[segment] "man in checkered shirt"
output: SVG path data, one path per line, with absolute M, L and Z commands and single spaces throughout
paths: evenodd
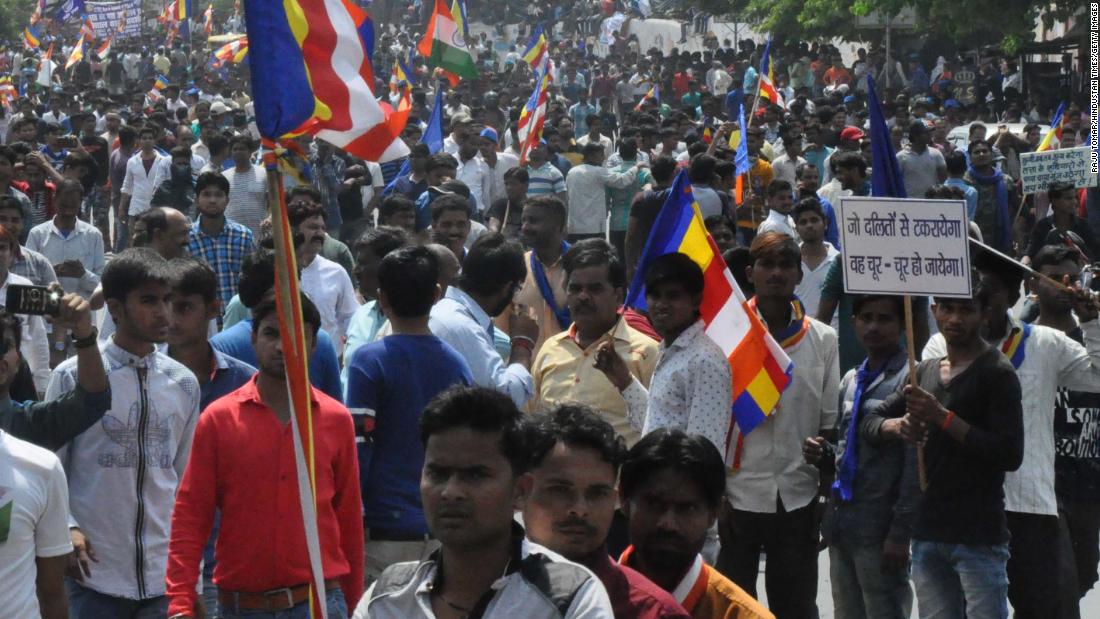
M 241 263 L 244 257 L 254 249 L 254 237 L 250 229 L 225 217 L 230 187 L 226 178 L 217 172 L 204 172 L 196 181 L 196 205 L 199 216 L 189 231 L 189 251 L 191 255 L 206 261 L 218 276 L 218 295 L 223 304 L 227 304 L 237 292 Z

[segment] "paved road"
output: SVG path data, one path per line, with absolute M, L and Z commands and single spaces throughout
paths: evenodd
M 829 577 L 827 551 L 819 554 L 819 574 L 818 597 L 817 602 L 821 619 L 834 619 L 833 607 L 831 593 L 831 585 Z M 1086 596 L 1080 605 L 1080 615 L 1082 619 L 1100 619 L 1100 588 L 1094 588 Z M 763 572 L 764 564 L 762 560 L 760 574 L 757 586 L 761 601 L 766 604 L 766 597 Z M 914 604 L 913 618 L 917 617 L 916 609 Z

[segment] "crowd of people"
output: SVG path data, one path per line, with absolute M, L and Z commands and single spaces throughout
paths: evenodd
M 1063 183 L 1023 196 L 1019 160 L 1043 142 L 1059 97 L 1067 101 L 1057 149 L 1093 143 L 1075 72 L 1049 92 L 1025 91 L 1013 59 L 981 58 L 974 81 L 961 82 L 964 56 L 926 68 L 920 54 L 886 67 L 881 51 L 860 49 L 849 63 L 829 44 L 794 43 L 770 48 L 779 104 L 760 94 L 760 45 L 707 37 L 706 52 L 642 50 L 636 36 L 616 33 L 603 51 L 584 12 L 530 5 L 550 37 L 553 78 L 542 136 L 522 163 L 518 119 L 535 83 L 523 56 L 528 29 L 491 28 L 470 38 L 481 76 L 452 88 L 414 50 L 423 25 L 414 4 L 401 24 L 380 26 L 373 58 L 377 98 L 393 105 L 411 91 L 407 159 L 368 162 L 304 134 L 292 175 L 263 165 L 246 63 L 210 63 L 209 50 L 149 35 L 117 42 L 105 59 L 90 53 L 66 71 L 39 51 L 0 48 L 0 69 L 18 93 L 0 112 L 0 302 L 12 286 L 49 287 L 59 307 L 47 316 L 0 308 L 0 610 L 0 617 L 91 618 L 308 617 L 314 562 L 321 570 L 328 617 L 817 618 L 819 553 L 826 552 L 835 618 L 1008 618 L 1076 618 L 1100 564 L 1100 284 L 1100 192 Z M 972 298 L 913 298 L 918 363 L 911 378 L 902 297 L 846 293 L 837 206 L 844 197 L 872 194 L 868 77 L 875 77 L 907 195 L 966 201 L 972 238 L 1006 255 L 975 250 Z M 793 362 L 792 378 L 766 422 L 743 434 L 730 414 L 738 371 L 703 329 L 704 276 L 694 258 L 675 252 L 639 262 L 676 175 L 685 174 L 704 224 L 753 310 Z M 281 181 L 300 277 L 311 399 L 317 545 L 308 547 L 283 349 L 270 204 Z M 424 139 L 438 97 L 442 104 L 442 149 Z M 646 311 L 623 305 L 631 282 L 644 283 Z M 738 177 L 737 141 L 748 150 L 749 173 Z

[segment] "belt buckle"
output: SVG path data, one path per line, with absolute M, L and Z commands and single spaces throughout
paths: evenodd
M 288 587 L 278 589 L 270 590 L 263 593 L 264 598 L 269 610 L 271 609 L 272 605 L 271 598 L 284 593 L 286 599 L 284 608 L 275 610 L 287 610 L 294 607 L 293 594 L 292 588 Z

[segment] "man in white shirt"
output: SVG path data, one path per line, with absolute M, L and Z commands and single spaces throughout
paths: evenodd
M 157 130 L 147 124 L 138 132 L 140 151 L 127 161 L 125 175 L 121 191 L 121 199 L 118 215 L 119 230 L 117 234 L 120 239 L 128 239 L 128 223 L 130 219 L 148 210 L 151 206 L 151 200 L 156 188 L 156 183 L 161 166 L 170 165 L 170 158 L 159 153 L 156 149 Z
M 267 194 L 267 176 L 265 167 L 252 163 L 253 141 L 248 135 L 237 135 L 232 138 L 230 144 L 230 153 L 235 166 L 223 172 L 230 185 L 229 201 L 225 213 L 226 217 L 249 228 L 257 239 L 261 238 L 261 222 L 268 217 Z
M 823 284 L 833 262 L 841 253 L 825 240 L 826 222 L 824 212 L 819 199 L 815 197 L 808 197 L 799 201 L 794 210 L 794 220 L 796 224 L 796 230 L 801 241 L 800 248 L 802 256 L 802 277 L 795 290 L 796 296 L 801 300 L 806 313 L 811 316 L 816 316 L 819 307 Z M 835 314 L 831 325 L 835 330 L 838 326 L 838 320 Z
M 796 240 L 798 239 L 793 220 L 790 215 L 793 209 L 793 189 L 792 184 L 784 180 L 776 179 L 767 187 L 767 204 L 769 208 L 768 217 L 758 226 L 757 236 L 768 232 L 778 232 L 786 235 Z
M 84 190 L 79 182 L 67 179 L 58 184 L 54 203 L 56 214 L 52 219 L 36 226 L 28 233 L 27 248 L 44 255 L 50 262 L 65 292 L 75 292 L 88 300 L 99 284 L 100 276 L 105 264 L 103 239 L 99 230 L 94 226 L 78 218 Z
M 486 197 L 486 207 L 489 208 L 498 200 L 507 198 L 507 193 L 505 188 L 504 175 L 508 170 L 518 167 L 519 158 L 515 154 L 498 151 L 498 134 L 494 129 L 487 127 L 481 131 L 479 138 L 480 143 L 479 150 L 481 157 L 492 172 L 492 179 L 490 195 Z
M 1059 586 L 1059 538 L 1058 503 L 1055 491 L 1055 462 L 1054 411 L 1057 389 L 1061 387 L 1086 392 L 1100 392 L 1100 322 L 1096 321 L 1100 309 L 1094 294 L 1074 284 L 1063 292 L 1065 299 L 1073 304 L 1084 338 L 1083 346 L 1058 329 L 1023 323 L 1008 313 L 1018 300 L 1023 274 L 1017 265 L 984 253 L 976 261 L 982 276 L 982 285 L 990 289 L 987 311 L 982 331 L 982 338 L 1002 351 L 1015 368 L 1023 388 L 1024 459 L 1019 469 L 1005 474 L 1004 503 L 1010 538 L 1008 569 L 1009 599 L 1019 616 L 1035 617 L 1052 616 L 1052 596 Z M 935 334 L 922 352 L 925 360 L 947 355 L 943 334 Z M 1041 281 L 1037 285 L 1049 286 L 1049 282 Z
M 627 404 L 628 423 L 644 437 L 654 430 L 666 428 L 703 436 L 720 451 L 724 451 L 730 427 L 732 400 L 732 379 L 729 361 L 717 344 L 706 335 L 699 311 L 704 285 L 702 270 L 689 256 L 679 253 L 670 253 L 659 257 L 651 263 L 645 275 L 646 302 L 653 327 L 662 338 L 658 351 L 658 357 L 648 390 L 632 375 L 626 362 L 615 349 L 613 341 L 607 341 L 597 349 L 595 364 L 621 392 Z
M 604 235 L 606 228 L 608 210 L 606 192 L 607 188 L 623 188 L 634 182 L 639 169 L 646 167 L 645 163 L 639 162 L 624 172 L 614 172 L 604 167 L 605 152 L 602 144 L 590 143 L 581 150 L 584 157 L 583 163 L 570 169 L 566 179 L 568 199 L 568 220 L 567 231 L 570 241 Z
M 469 189 L 479 213 L 483 213 L 489 208 L 492 191 L 493 177 L 493 171 L 478 154 L 482 139 L 478 133 L 470 131 L 462 134 L 456 158 L 458 162 L 455 179 L 465 184 Z
M 0 545 L 0 582 L 4 583 L 5 594 L 0 597 L 0 617 L 67 617 L 64 578 L 69 556 L 73 548 L 69 534 L 69 509 L 66 477 L 58 457 L 50 451 L 16 438 L 0 429 L 0 520 L 4 541 Z M 18 354 L 12 341 L 4 343 L 5 355 Z
M 797 176 L 796 171 L 798 166 L 807 162 L 802 156 L 803 136 L 795 132 L 788 132 L 782 136 L 783 154 L 776 157 L 771 163 L 775 179 L 788 181 L 793 187 L 797 182 Z
M 708 91 L 719 97 L 724 96 L 732 83 L 732 78 L 719 61 L 714 61 L 712 67 L 706 74 L 706 82 Z
M 299 186 L 291 189 L 286 198 L 289 224 L 305 238 L 298 251 L 298 263 L 301 269 L 301 289 L 316 306 L 321 316 L 322 327 L 333 339 L 337 356 L 341 354 L 349 321 L 359 306 L 354 287 L 346 270 L 337 263 L 322 257 L 320 253 L 326 236 L 325 221 L 325 212 L 319 192 L 311 186 Z
M 601 118 L 596 114 L 588 114 L 586 118 L 587 133 L 576 140 L 577 146 L 581 148 L 590 143 L 597 143 L 604 147 L 605 159 L 612 155 L 614 151 L 612 138 L 601 134 L 602 124 Z
M 819 490 L 829 486 L 820 482 L 818 469 L 802 460 L 802 443 L 808 437 L 825 437 L 834 443 L 839 399 L 838 343 L 835 330 L 802 313 L 793 293 L 801 274 L 801 254 L 795 239 L 773 231 L 756 236 L 751 246 L 749 275 L 757 294 L 749 302 L 794 364 L 792 378 L 771 415 L 747 435 L 736 430 L 730 439 L 731 460 L 741 465 L 727 476 L 727 499 L 731 503 L 719 521 L 722 546 L 716 567 L 751 594 L 755 595 L 761 551 L 767 554 L 766 584 L 770 609 L 779 617 L 809 617 L 814 615 L 817 585 L 819 523 L 816 513 Z

